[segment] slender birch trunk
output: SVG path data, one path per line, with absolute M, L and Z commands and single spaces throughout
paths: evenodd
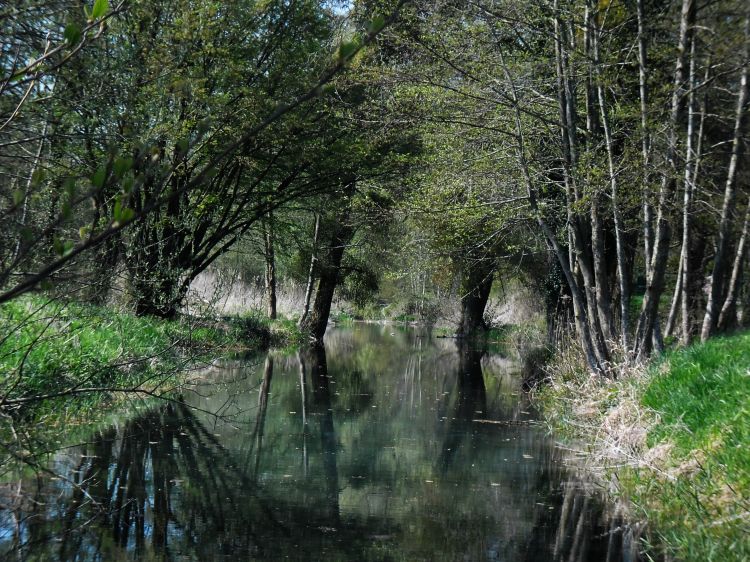
M 719 315 L 717 326 L 719 330 L 724 331 L 730 328 L 730 316 L 736 307 L 737 298 L 739 293 L 740 281 L 745 256 L 750 218 L 750 202 L 748 202 L 745 213 L 741 235 L 737 246 L 726 298 Z
M 750 54 L 750 13 L 745 17 L 743 58 L 744 64 L 741 73 L 733 135 L 731 154 L 727 174 L 717 241 L 717 245 L 711 277 L 707 305 L 701 332 L 701 340 L 705 341 L 715 332 L 720 311 L 719 306 L 722 299 L 722 288 L 724 284 L 725 264 L 730 241 L 730 227 L 735 212 L 736 182 L 739 158 L 742 145 L 742 131 L 746 110 L 745 106 L 748 96 L 748 58 Z
M 277 286 L 274 242 L 273 216 L 270 212 L 263 224 L 264 230 L 265 262 L 266 261 L 265 283 L 267 302 L 267 313 L 269 318 L 273 320 L 277 318 L 277 297 L 276 288 Z
M 630 294 L 628 284 L 623 227 L 624 223 L 621 211 L 619 189 L 614 155 L 612 134 L 606 102 L 606 98 L 599 67 L 600 63 L 599 38 L 595 35 L 593 39 L 593 48 L 594 60 L 597 73 L 597 93 L 601 115 L 601 121 L 604 135 L 610 181 L 611 199 L 615 231 L 618 276 L 620 295 L 620 307 L 621 319 L 620 332 L 621 344 L 627 360 L 629 353 L 629 312 Z
M 670 309 L 664 333 L 665 337 L 670 337 L 674 330 L 680 305 L 682 301 L 682 296 L 683 258 L 682 252 L 679 260 L 677 277 L 671 302 Z
M 658 316 L 659 300 L 663 292 L 671 234 L 669 215 L 676 185 L 675 171 L 677 154 L 678 126 L 684 114 L 685 102 L 686 61 L 696 16 L 696 0 L 683 0 L 682 4 L 678 45 L 678 53 L 675 70 L 667 146 L 665 158 L 668 169 L 663 174 L 658 203 L 656 229 L 652 254 L 646 257 L 651 261 L 646 290 L 636 333 L 636 358 L 643 359 L 651 352 Z
M 646 268 L 646 276 L 650 277 L 650 258 L 653 246 L 653 210 L 651 202 L 652 195 L 650 185 L 650 155 L 651 149 L 650 128 L 648 122 L 647 48 L 645 34 L 645 25 L 644 0 L 637 0 L 636 4 L 637 12 L 638 38 L 639 86 L 641 128 L 642 144 L 642 188 L 643 230 L 644 252 Z
M 681 341 L 683 345 L 688 345 L 692 329 L 689 291 L 691 279 L 690 272 L 690 249 L 692 232 L 690 226 L 690 220 L 692 209 L 692 197 L 696 189 L 703 152 L 704 127 L 707 113 L 707 95 L 704 91 L 700 112 L 700 118 L 694 154 L 687 153 L 686 159 L 693 158 L 692 171 L 692 176 L 685 175 L 685 188 L 690 190 L 688 199 L 683 198 L 683 235 L 678 273 L 666 328 L 665 335 L 669 336 L 673 333 L 679 312 L 681 315 Z M 703 83 L 708 83 L 710 76 L 711 61 L 709 56 Z
M 696 53 L 696 39 L 695 34 L 691 40 L 691 49 L 689 69 L 689 79 L 690 91 L 688 103 L 688 115 L 686 141 L 684 175 L 682 230 L 682 244 L 679 265 L 678 281 L 676 286 L 675 293 L 682 293 L 683 315 L 681 342 L 685 346 L 689 345 L 691 334 L 689 318 L 688 301 L 685 288 L 689 286 L 690 278 L 690 272 L 689 253 L 691 237 L 691 226 L 692 204 L 694 185 L 694 170 L 697 165 L 698 153 L 694 151 L 695 107 L 695 89 L 697 84 L 695 79 Z M 668 335 L 671 327 L 668 321 L 667 331 Z M 701 121 L 701 129 L 700 134 L 702 135 L 703 118 Z
M 299 325 L 302 325 L 305 321 L 309 313 L 313 289 L 316 266 L 317 259 L 318 243 L 320 227 L 320 213 L 316 213 L 310 263 L 305 294 L 302 314 L 299 320 Z

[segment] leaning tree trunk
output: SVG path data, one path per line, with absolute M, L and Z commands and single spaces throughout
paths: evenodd
M 743 223 L 742 232 L 735 253 L 735 257 L 730 278 L 726 297 L 718 318 L 717 327 L 719 331 L 726 331 L 735 327 L 736 304 L 740 286 L 740 282 L 742 275 L 742 269 L 745 257 L 750 217 L 750 201 L 745 212 Z
M 585 311 L 585 305 L 580 288 L 571 270 L 568 252 L 562 248 L 553 231 L 545 220 L 537 201 L 536 190 L 529 167 L 526 154 L 524 130 L 522 122 L 519 101 L 514 82 L 502 59 L 504 74 L 509 86 L 514 110 L 514 117 L 516 137 L 516 154 L 523 176 L 530 208 L 549 246 L 552 250 L 558 261 L 572 296 L 576 326 L 587 363 L 592 372 L 602 374 L 606 373 L 606 366 L 600 362 L 595 351 Z
M 591 254 L 591 240 L 585 223 L 576 208 L 581 205 L 581 196 L 577 180 L 578 156 L 577 115 L 574 77 L 570 68 L 570 59 L 567 49 L 568 38 L 559 15 L 557 0 L 554 4 L 555 16 L 555 49 L 557 84 L 557 94 L 560 117 L 560 128 L 563 157 L 563 172 L 566 196 L 566 211 L 568 219 L 570 247 L 573 251 L 575 259 L 568 262 L 572 269 L 576 264 L 581 275 L 583 293 L 580 301 L 574 301 L 577 316 L 587 324 L 586 330 L 591 341 L 598 365 L 603 365 L 609 362 L 610 354 L 602 324 L 599 320 L 599 300 L 597 296 L 595 269 L 596 260 L 605 258 L 601 255 Z M 578 323 L 579 335 L 582 339 L 586 337 L 580 330 L 582 324 Z M 575 290 L 571 286 L 571 292 L 575 295 Z
M 737 172 L 742 142 L 743 123 L 746 111 L 745 105 L 748 97 L 748 57 L 750 53 L 750 13 L 745 17 L 744 34 L 745 43 L 743 57 L 744 64 L 741 74 L 737 108 L 734 126 L 731 155 L 727 175 L 716 249 L 706 309 L 701 332 L 701 340 L 706 341 L 716 330 L 722 299 L 722 291 L 725 286 L 726 260 L 730 242 L 730 229 L 735 213 L 736 185 Z
M 347 206 L 341 217 L 332 227 L 332 233 L 330 239 L 330 245 L 322 252 L 318 264 L 319 274 L 315 291 L 315 297 L 310 312 L 300 327 L 303 332 L 308 334 L 313 341 L 322 342 L 327 326 L 335 290 L 339 281 L 341 266 L 345 251 L 354 234 L 354 227 L 349 223 L 350 213 L 350 205 L 347 201 Z
M 470 338 L 487 329 L 484 314 L 492 286 L 494 274 L 494 261 L 481 259 L 469 264 L 461 288 L 461 315 L 459 327 L 457 333 L 459 337 Z

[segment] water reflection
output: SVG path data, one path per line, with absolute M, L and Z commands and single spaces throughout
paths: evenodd
M 2 488 L 0 519 L 0 554 L 31 560 L 195 559 L 393 560 L 634 561 L 638 542 L 621 531 L 622 520 L 609 512 L 564 466 L 562 455 L 540 428 L 528 423 L 534 416 L 517 390 L 520 381 L 509 361 L 412 331 L 401 332 L 388 327 L 360 326 L 332 332 L 326 347 L 304 348 L 293 354 L 271 354 L 257 361 L 229 363 L 206 375 L 201 393 L 187 394 L 185 402 L 162 404 L 93 436 L 89 442 L 57 454 L 51 468 L 75 482 L 41 478 Z
M 300 353 L 299 357 L 301 374 L 306 372 L 309 364 L 313 400 L 309 410 L 311 416 L 317 418 L 321 445 L 320 452 L 322 460 L 325 496 L 326 520 L 338 528 L 340 517 L 339 494 L 339 480 L 337 464 L 337 451 L 338 447 L 334 425 L 325 348 L 321 346 L 315 346 Z M 306 384 L 303 376 L 301 383 Z
M 443 474 L 447 471 L 454 457 L 465 439 L 469 440 L 468 446 L 472 449 L 476 449 L 475 437 L 479 434 L 473 429 L 474 420 L 485 418 L 487 407 L 486 389 L 481 364 L 482 351 L 471 346 L 463 344 L 458 349 L 459 359 L 456 380 L 457 395 L 452 415 L 447 425 L 446 435 L 439 460 Z

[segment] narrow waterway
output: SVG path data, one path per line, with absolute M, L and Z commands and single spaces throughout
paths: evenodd
M 0 558 L 26 560 L 308 560 L 604 562 L 634 561 L 634 544 L 606 504 L 567 466 L 565 454 L 545 432 L 520 389 L 517 365 L 500 355 L 458 349 L 452 340 L 434 339 L 425 330 L 358 324 L 329 331 L 324 348 L 271 354 L 220 363 L 202 375 L 183 395 L 183 401 L 158 404 L 148 411 L 127 416 L 82 444 L 55 454 L 51 468 L 63 478 L 41 476 L 24 484 L 23 499 L 0 506 Z

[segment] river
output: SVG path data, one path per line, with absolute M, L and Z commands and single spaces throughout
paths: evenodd
M 126 414 L 82 443 L 53 454 L 50 467 L 59 477 L 41 475 L 25 485 L 24 498 L 0 506 L 0 557 L 23 560 L 231 560 L 628 562 L 636 560 L 635 543 L 618 518 L 541 424 L 521 388 L 517 364 L 499 354 L 459 351 L 453 340 L 433 338 L 425 329 L 359 324 L 329 330 L 324 348 L 271 353 L 219 362 L 196 378 L 177 400 Z

